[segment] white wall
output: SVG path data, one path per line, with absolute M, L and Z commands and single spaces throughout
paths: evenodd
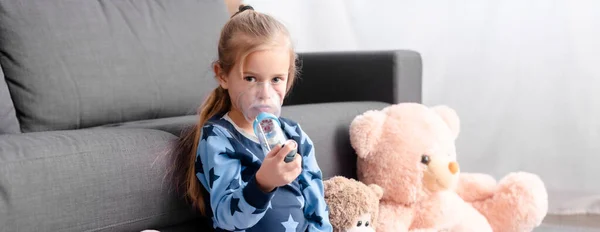
M 520 170 L 538 173 L 543 177 L 549 189 L 600 193 L 600 91 L 600 22 L 600 1 L 588 0 L 529 0 L 415 1 L 403 0 L 385 1 L 347 0 L 303 0 L 289 1 L 245 0 L 258 10 L 272 14 L 287 24 L 296 40 L 298 51 L 406 49 L 416 50 L 422 54 L 424 63 L 424 103 L 428 105 L 446 104 L 456 109 L 462 118 L 463 132 L 458 142 L 459 157 L 463 170 L 489 173 L 499 177 L 511 171 Z

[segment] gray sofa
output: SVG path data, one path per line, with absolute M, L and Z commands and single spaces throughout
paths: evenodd
M 171 159 L 169 151 L 181 130 L 194 124 L 197 118 L 194 114 L 201 101 L 216 84 L 209 65 L 216 57 L 216 44 L 220 28 L 229 17 L 222 0 L 134 1 L 0 0 L 0 178 L 0 231 L 139 231 L 145 229 L 157 229 L 163 231 L 205 231 L 207 219 L 196 214 L 174 189 L 166 172 Z M 286 102 L 283 114 L 299 122 L 315 142 L 318 159 L 325 178 L 337 175 L 354 177 L 355 161 L 348 137 L 348 125 L 355 116 L 367 110 L 381 108 L 388 104 L 404 101 L 420 102 L 421 92 L 421 59 L 418 53 L 411 51 L 380 51 L 372 52 L 300 53 L 301 78 Z

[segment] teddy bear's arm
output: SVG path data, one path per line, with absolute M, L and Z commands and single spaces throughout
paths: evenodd
M 483 200 L 488 198 L 492 196 L 496 190 L 497 186 L 496 180 L 491 176 L 486 174 L 476 173 L 460 173 L 459 181 L 457 185 L 456 192 L 463 200 L 467 202 L 471 202 Z
M 428 198 L 420 202 L 415 205 L 415 214 L 414 219 L 410 228 L 411 230 L 416 229 L 435 229 L 438 231 L 445 229 L 453 228 L 461 219 L 463 214 L 465 202 L 455 193 L 451 191 L 443 191 L 432 195 Z
M 408 231 L 410 224 L 413 219 L 413 214 L 412 209 L 407 207 L 387 204 L 382 202 L 379 207 L 379 213 L 378 215 L 376 231 Z

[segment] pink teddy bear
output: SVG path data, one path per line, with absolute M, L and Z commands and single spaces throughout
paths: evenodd
M 377 231 L 476 231 L 519 232 L 530 231 L 540 225 L 548 210 L 548 198 L 544 183 L 537 175 L 523 172 L 510 173 L 498 183 L 490 175 L 460 173 L 460 168 L 456 158 L 455 140 L 459 133 L 459 119 L 454 110 L 445 106 L 428 107 L 415 103 L 401 103 L 389 106 L 379 111 L 369 111 L 356 117 L 350 127 L 351 143 L 358 156 L 357 168 L 359 180 L 366 184 L 375 184 L 384 188 L 384 194 L 381 200 Z

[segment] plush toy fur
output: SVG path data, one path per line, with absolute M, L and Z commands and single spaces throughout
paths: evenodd
M 540 225 L 547 212 L 548 206 L 545 185 L 537 175 L 523 172 L 512 173 L 505 177 L 498 184 L 490 175 L 461 173 L 456 157 L 455 140 L 459 134 L 460 122 L 454 110 L 445 106 L 438 106 L 431 108 L 415 103 L 401 103 L 384 108 L 379 111 L 368 111 L 354 119 L 350 129 L 351 143 L 358 156 L 358 180 L 366 184 L 376 184 L 384 188 L 377 227 L 379 231 L 476 231 L 519 232 L 530 231 Z
M 334 232 L 358 232 L 375 231 L 375 225 L 377 221 L 379 209 L 379 201 L 383 195 L 383 189 L 376 185 L 372 184 L 368 186 L 356 180 L 338 176 L 336 176 L 324 181 L 325 199 L 329 208 L 329 216 Z

